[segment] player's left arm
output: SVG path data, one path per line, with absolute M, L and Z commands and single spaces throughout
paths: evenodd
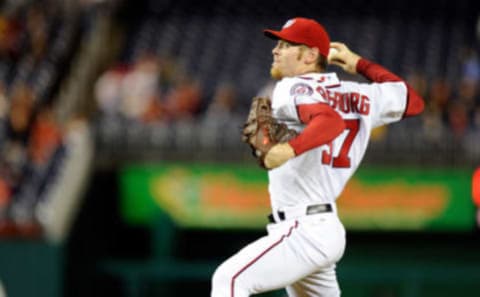
M 296 137 L 285 143 L 280 143 L 271 148 L 265 157 L 265 166 L 271 169 L 281 165 L 290 159 L 311 149 L 328 143 L 337 137 L 345 128 L 345 124 L 341 116 L 326 103 L 313 103 L 297 105 L 297 111 L 300 121 L 306 125 L 303 131 Z
M 314 104 L 305 104 L 297 105 L 297 111 L 301 122 L 306 125 L 303 131 L 296 137 L 290 140 L 289 143 L 294 150 L 296 155 L 298 155 L 312 149 L 328 143 L 337 137 L 345 128 L 345 124 L 341 116 L 331 107 L 325 103 L 316 103 Z
M 404 83 L 407 89 L 406 106 L 403 118 L 420 114 L 424 109 L 424 101 L 420 95 L 404 80 L 383 67 L 364 58 L 363 58 L 349 50 L 345 44 L 337 42 L 332 42 L 330 47 L 335 49 L 329 57 L 329 63 L 339 66 L 345 71 L 351 74 L 360 74 L 371 81 L 379 83 L 388 82 L 400 82 Z

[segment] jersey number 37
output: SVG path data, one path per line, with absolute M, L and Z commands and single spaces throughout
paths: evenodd
M 339 152 L 337 156 L 332 156 L 333 147 L 332 146 L 332 142 L 329 142 L 328 149 L 323 151 L 322 156 L 322 164 L 326 165 L 330 165 L 335 168 L 351 168 L 351 161 L 349 155 L 350 150 L 353 142 L 357 134 L 358 134 L 360 121 L 359 119 L 350 119 L 345 121 L 347 134 L 342 144 Z

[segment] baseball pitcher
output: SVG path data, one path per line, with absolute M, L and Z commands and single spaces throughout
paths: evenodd
M 262 167 L 268 169 L 269 189 L 272 212 L 267 228 L 268 234 L 246 246 L 218 267 L 212 278 L 211 297 L 244 297 L 285 287 L 290 297 L 335 297 L 341 295 L 334 268 L 344 252 L 346 242 L 344 226 L 338 218 L 335 201 L 362 160 L 373 128 L 398 121 L 405 117 L 413 116 L 423 112 L 424 100 L 403 80 L 383 67 L 357 55 L 343 43 L 332 42 L 322 25 L 314 20 L 298 17 L 288 21 L 280 31 L 264 30 L 264 35 L 278 41 L 272 51 L 273 59 L 271 74 L 277 81 L 271 100 L 255 98 L 243 131 L 242 140 L 250 145 L 255 156 Z M 324 73 L 327 63 L 337 65 L 350 74 L 360 74 L 372 82 L 362 83 L 339 80 L 335 73 Z

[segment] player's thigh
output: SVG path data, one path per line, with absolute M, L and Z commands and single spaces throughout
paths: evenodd
M 301 255 L 298 248 L 302 246 L 301 242 L 304 237 L 299 232 L 297 224 L 292 223 L 292 225 L 281 232 L 275 232 L 267 236 L 263 237 L 248 245 L 226 261 L 218 268 L 214 275 L 213 282 L 213 286 L 229 286 L 228 290 L 232 290 L 232 285 L 236 289 L 248 292 L 248 294 L 254 294 L 276 289 L 282 288 L 311 273 L 317 269 L 316 263 L 311 262 L 309 258 Z
M 286 288 L 289 297 L 340 297 L 340 290 L 336 276 L 335 265 L 331 265 L 304 278 L 294 283 Z

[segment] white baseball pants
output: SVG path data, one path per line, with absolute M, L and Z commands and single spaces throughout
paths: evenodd
M 255 294 L 278 289 L 285 287 L 290 297 L 340 297 L 340 291 L 336 277 L 335 265 L 342 257 L 346 245 L 345 230 L 336 213 L 322 213 L 301 217 L 266 226 L 269 234 L 253 242 L 228 259 L 218 267 L 213 276 L 211 297 L 245 297 Z

